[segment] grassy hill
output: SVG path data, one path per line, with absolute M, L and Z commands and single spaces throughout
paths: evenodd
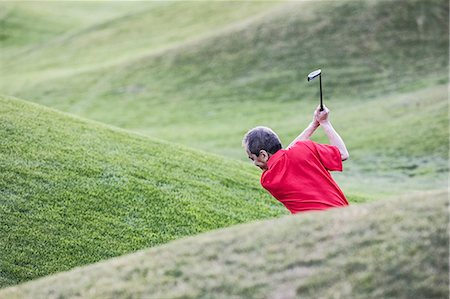
M 287 145 L 308 124 L 318 100 L 318 82 L 307 83 L 305 79 L 308 72 L 322 67 L 325 102 L 332 110 L 332 121 L 352 153 L 343 173 L 335 176 L 351 203 L 419 190 L 433 190 L 448 185 L 449 119 L 448 110 L 449 4 L 446 0 L 414 1 L 182 2 L 0 2 L 0 92 L 115 126 L 90 121 L 6 96 L 0 96 L 0 225 L 0 288 L 221 227 L 288 214 L 258 184 L 259 170 L 236 159 L 247 159 L 240 145 L 242 136 L 253 125 L 271 126 Z M 443 194 L 425 193 L 418 197 L 399 200 L 400 211 L 385 202 L 368 207 L 354 207 L 341 217 L 336 213 L 312 215 L 250 225 L 150 250 L 152 271 L 133 264 L 122 281 L 111 272 L 113 281 L 104 281 L 114 295 L 127 294 L 128 282 L 139 294 L 150 294 L 145 279 L 159 267 L 168 270 L 158 274 L 161 295 L 182 292 L 200 297 L 212 291 L 226 295 L 266 294 L 266 276 L 289 290 L 285 297 L 297 294 L 348 294 L 345 272 L 355 293 L 394 298 L 408 287 L 427 298 L 445 294 L 440 276 L 435 279 L 431 272 L 442 273 L 444 264 L 435 265 L 434 256 L 443 256 L 444 232 Z M 285 263 L 280 260 L 302 245 L 302 255 L 327 253 L 306 262 L 295 260 Z M 235 248 L 238 254 L 249 254 L 250 263 L 217 256 Z M 324 228 L 347 223 L 351 226 L 338 237 Z M 187 255 L 195 248 L 186 263 L 173 257 L 176 245 Z M 315 275 L 296 284 L 289 275 L 311 272 Z M 220 283 L 221 264 L 235 274 Z M 378 283 L 396 282 L 382 290 L 373 289 Z M 173 288 L 174 277 L 188 281 Z M 319 132 L 314 139 L 325 143 L 325 136 Z M 311 227 L 324 234 L 310 235 Z M 311 238 L 311 244 L 302 244 L 306 236 Z M 81 291 L 90 287 L 75 285 Z M 411 255 L 417 263 L 408 262 Z M 323 283 L 331 288 L 318 288 Z
M 317 101 L 318 84 L 305 82 L 306 73 L 320 67 L 323 71 L 325 102 L 331 108 L 333 121 L 346 142 L 353 158 L 346 164 L 351 176 L 343 175 L 337 179 L 353 192 L 379 194 L 397 194 L 407 190 L 433 189 L 445 182 L 447 173 L 448 129 L 448 1 L 442 0 L 424 1 L 332 1 L 208 3 L 134 4 L 122 13 L 112 6 L 110 15 L 95 23 L 76 19 L 82 26 L 37 43 L 31 42 L 22 48 L 28 55 L 22 55 L 11 39 L 6 39 L 1 63 L 6 69 L 0 88 L 6 93 L 36 101 L 52 107 L 156 137 L 238 159 L 247 159 L 240 146 L 242 135 L 250 128 L 257 125 L 267 125 L 275 129 L 287 145 L 308 124 Z M 89 6 L 78 5 L 76 11 L 91 10 Z M 323 134 L 318 133 L 316 141 L 325 141 Z M 9 28 L 10 16 L 5 16 L 5 27 Z M 54 14 L 65 8 L 54 6 Z M 54 24 L 42 25 L 53 29 Z
M 20 88 L 24 79 L 36 81 L 56 79 L 62 75 L 76 75 L 91 70 L 95 70 L 125 62 L 152 51 L 160 52 L 167 48 L 190 39 L 208 35 L 219 30 L 230 23 L 238 22 L 262 13 L 277 6 L 277 2 L 253 2 L 193 3 L 147 2 L 88 2 L 82 3 L 60 2 L 44 3 L 22 2 L 0 2 L 3 13 L 0 17 L 2 29 L 2 64 L 8 68 L 7 76 L 26 76 L 21 81 L 18 77 L 9 88 Z
M 111 260 L 79 268 L 0 291 L 0 295 L 9 298 L 206 298 L 416 298 L 448 298 L 448 260 L 449 252 L 447 191 L 422 194 L 358 205 L 342 209 L 284 217 L 280 219 L 241 225 L 172 242 L 168 244 Z
M 13 55 L 16 59 L 25 53 L 29 54 L 34 50 L 40 50 L 50 40 L 57 40 L 66 35 L 68 31 L 76 32 L 100 24 L 106 23 L 126 15 L 131 15 L 149 6 L 148 4 L 121 3 L 119 2 L 106 4 L 98 2 L 89 2 L 81 6 L 79 4 L 67 2 L 55 2 L 51 3 L 47 2 L 1 1 L 0 6 L 1 10 L 0 17 L 1 32 L 0 35 L 2 54 L 2 60 L 9 55 Z M 92 13 L 86 14 L 87 9 Z M 24 51 L 24 46 L 29 51 Z M 62 11 L 66 12 L 63 14 L 59 13 Z
M 81 119 L 27 102 L 7 97 L 0 97 L 0 226 L 0 287 L 5 286 L 127 253 L 205 231 L 244 222 L 287 214 L 286 210 L 259 187 L 259 172 L 251 165 L 135 134 L 94 122 Z

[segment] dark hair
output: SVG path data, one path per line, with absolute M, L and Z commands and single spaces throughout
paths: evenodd
M 282 148 L 281 142 L 279 138 L 275 132 L 268 127 L 258 126 L 248 131 L 244 137 L 242 144 L 249 152 L 258 156 L 261 150 L 264 150 L 271 154 L 275 154 L 275 153 Z

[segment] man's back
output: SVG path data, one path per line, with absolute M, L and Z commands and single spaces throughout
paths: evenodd
M 271 156 L 267 163 L 268 169 L 264 171 L 261 177 L 261 185 L 266 189 L 277 199 L 281 202 L 293 213 L 301 212 L 311 210 L 322 210 L 334 207 L 346 206 L 348 203 L 343 193 L 328 171 L 342 171 L 342 163 L 340 151 L 337 147 L 329 145 L 318 144 L 308 140 L 298 141 L 286 150 L 280 150 Z
M 249 157 L 257 167 L 263 170 L 261 181 L 262 186 L 281 202 L 293 213 L 311 210 L 320 210 L 348 205 L 346 198 L 328 171 L 342 171 L 342 162 L 350 157 L 344 142 L 329 120 L 329 108 L 325 107 L 319 107 L 315 110 L 313 120 L 303 132 L 283 151 L 281 141 L 275 132 L 266 127 L 256 127 L 247 132 L 242 143 Z M 309 139 L 319 126 L 321 127 L 328 138 L 330 145 L 317 144 Z

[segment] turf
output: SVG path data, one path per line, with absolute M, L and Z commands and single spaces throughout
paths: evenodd
M 76 269 L 0 291 L 0 295 L 9 298 L 219 298 L 433 298 L 448 298 L 448 258 L 449 254 L 448 223 L 448 191 L 425 193 L 367 204 L 357 205 L 349 208 L 284 217 L 279 219 L 242 225 L 172 242 L 168 244 L 111 260 Z
M 372 194 L 376 196 L 402 193 L 406 189 L 418 190 L 433 189 L 445 183 L 447 171 L 448 124 L 448 1 L 432 1 L 331 1 L 210 3 L 206 5 L 178 2 L 162 5 L 138 3 L 120 15 L 112 6 L 109 19 L 94 24 L 75 19 L 86 26 L 38 43 L 32 42 L 23 47 L 31 55 L 20 55 L 10 41 L 6 39 L 2 64 L 8 67 L 0 86 L 4 92 L 86 117 L 155 137 L 238 159 L 247 159 L 239 144 L 245 131 L 257 125 L 267 125 L 276 130 L 287 145 L 309 122 L 318 98 L 317 84 L 306 82 L 305 75 L 318 67 L 323 69 L 325 102 L 331 109 L 335 126 L 344 138 L 351 155 L 347 168 L 355 175 L 338 180 L 353 192 Z M 315 140 L 327 141 L 320 135 Z M 234 5 L 243 5 L 241 10 Z
M 282 2 L 0 2 L 1 92 L 115 126 L 90 121 L 5 96 L 0 96 L 0 222 L 5 229 L 0 230 L 0 288 L 217 228 L 287 214 L 285 210 L 259 187 L 257 169 L 236 160 L 247 159 L 239 143 L 246 130 L 257 125 L 268 125 L 277 131 L 286 145 L 309 123 L 318 97 L 317 83 L 306 83 L 305 75 L 319 66 L 323 71 L 325 102 L 331 109 L 333 123 L 346 142 L 352 158 L 344 164 L 345 172 L 335 176 L 352 203 L 378 199 L 383 196 L 423 190 L 441 189 L 448 185 L 449 120 L 448 113 L 448 11 L 448 0 L 416 1 L 320 1 Z M 391 263 L 392 281 L 416 282 L 418 293 L 431 298 L 443 293 L 441 285 L 418 274 L 410 274 L 392 260 L 382 260 Z M 324 277 L 325 283 L 341 278 L 325 270 L 343 265 L 336 260 L 323 268 L 316 280 L 297 286 L 301 295 L 315 292 Z M 379 293 L 370 288 L 384 277 L 361 274 L 355 278 L 372 297 L 396 297 L 403 286 L 392 286 L 392 293 Z M 423 219 L 418 213 L 411 216 L 406 212 L 425 203 L 421 200 L 408 204 L 404 199 L 405 214 L 399 211 L 398 222 Z M 365 251 L 375 263 L 362 269 L 374 269 L 378 256 L 391 247 L 406 248 L 382 239 L 380 251 Z M 193 293 L 215 291 L 233 295 L 232 280 L 212 289 L 206 286 Z M 264 293 L 264 281 L 257 286 L 244 279 L 238 292 L 244 296 L 254 289 Z M 391 221 L 392 211 L 380 208 L 379 222 L 374 227 Z M 175 269 L 161 279 L 168 283 L 182 274 Z M 433 262 L 420 255 L 417 263 L 423 260 L 426 269 L 435 269 Z M 424 249 L 420 243 L 408 245 L 411 255 Z M 274 244 L 261 244 L 252 254 L 271 249 Z M 313 139 L 322 142 L 327 141 L 320 131 Z M 440 248 L 443 236 L 429 243 Z M 435 294 L 426 286 L 429 282 L 438 289 Z M 337 285 L 344 293 L 348 286 L 343 282 Z M 177 144 L 184 144 L 204 151 L 193 150 Z M 381 267 L 379 275 L 390 276 Z M 270 269 L 260 275 L 271 276 Z
M 284 208 L 263 191 L 259 184 L 259 172 L 250 165 L 241 162 L 186 148 L 71 116 L 27 102 L 7 97 L 0 97 L 0 130 L 2 138 L 0 145 L 0 243 L 0 286 L 5 286 L 127 253 L 205 231 L 244 222 L 287 214 Z
M 0 4 L 4 12 L 0 17 L 2 28 L 2 62 L 8 69 L 7 75 L 22 75 L 34 81 L 54 79 L 62 75 L 78 74 L 90 70 L 99 70 L 107 66 L 125 62 L 153 51 L 161 52 L 175 44 L 191 39 L 209 35 L 213 31 L 223 30 L 229 23 L 239 22 L 277 6 L 277 2 L 241 2 L 204 3 L 174 2 L 92 2 L 76 3 L 63 1 L 59 2 L 11 2 L 7 1 Z M 24 82 L 17 78 L 17 88 Z

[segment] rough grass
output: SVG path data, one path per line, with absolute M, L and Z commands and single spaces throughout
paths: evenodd
M 246 158 L 239 143 L 246 130 L 256 125 L 272 126 L 287 144 L 306 126 L 317 103 L 317 84 L 305 82 L 305 74 L 321 66 L 324 72 L 325 103 L 332 109 L 332 120 L 346 142 L 353 158 L 344 164 L 346 172 L 336 176 L 352 203 L 376 198 L 380 195 L 438 188 L 448 183 L 448 1 L 359 1 L 291 2 L 280 5 L 276 2 L 134 2 L 130 3 L 0 2 L 1 89 L 3 93 L 24 97 L 49 106 L 142 133 L 235 158 Z M 73 117 L 6 97 L 0 97 L 0 224 L 0 286 L 6 286 L 216 228 L 286 214 L 285 210 L 264 192 L 258 184 L 258 172 L 252 166 Z M 251 262 L 238 262 L 224 258 L 220 262 L 237 274 L 221 282 L 221 266 L 185 264 L 194 269 L 192 281 L 188 269 L 167 263 L 167 273 L 159 273 L 162 287 L 171 286 L 168 295 L 178 296 L 183 290 L 190 296 L 206 296 L 212 292 L 224 297 L 267 294 L 267 276 L 286 288 L 273 294 L 286 298 L 297 293 L 312 297 L 320 290 L 324 297 L 339 296 L 346 298 L 349 291 L 374 297 L 400 297 L 407 284 L 412 283 L 414 292 L 432 298 L 446 293 L 431 273 L 443 270 L 430 259 L 441 254 L 443 235 L 428 242 L 430 255 L 425 258 L 423 242 L 399 230 L 400 238 L 384 230 L 379 245 L 366 238 L 368 247 L 358 253 L 356 248 L 341 247 L 361 258 L 338 260 L 339 252 L 331 252 L 315 276 L 298 284 L 289 280 L 290 274 L 303 275 L 303 262 L 292 261 L 292 266 L 276 263 L 281 257 L 259 257 L 259 253 L 278 249 L 286 240 L 267 235 L 268 247 L 252 247 L 249 233 L 241 238 L 242 245 L 248 245 Z M 406 214 L 424 202 L 420 201 L 402 210 L 378 208 L 380 222 L 371 222 L 375 231 L 381 223 L 396 227 L 391 216 L 412 230 L 442 216 L 423 206 L 424 217 Z M 121 281 L 115 278 L 116 285 L 104 282 L 117 298 L 130 291 L 121 289 Z M 330 232 L 308 245 L 314 249 L 323 241 L 332 250 Z M 147 293 L 150 284 L 131 282 L 138 295 Z M 127 275 L 146 281 L 148 276 L 130 271 Z M 388 282 L 393 286 L 376 291 L 374 285 Z M 227 247 L 221 245 L 214 254 L 227 253 Z M 403 252 L 418 259 L 409 264 Z M 256 270 L 246 280 L 246 267 Z M 171 259 L 173 252 L 155 251 Z M 215 262 L 216 256 L 210 252 L 206 256 Z M 319 133 L 315 140 L 324 141 L 324 135 Z M 348 285 L 341 272 L 351 277 Z M 358 217 L 361 227 L 371 231 Z M 417 272 L 413 266 L 426 265 Z M 428 286 L 436 286 L 435 294 Z
M 266 125 L 275 129 L 287 145 L 306 126 L 317 103 L 318 84 L 305 82 L 307 72 L 320 67 L 323 71 L 325 102 L 331 109 L 334 123 L 346 142 L 353 158 L 345 165 L 357 176 L 341 178 L 340 182 L 360 194 L 369 189 L 374 195 L 400 193 L 405 189 L 432 189 L 443 182 L 447 171 L 448 127 L 448 0 L 431 1 L 306 1 L 282 3 L 252 2 L 189 3 L 177 2 L 164 5 L 138 3 L 121 14 L 111 6 L 110 18 L 102 17 L 97 23 L 75 20 L 86 25 L 42 41 L 37 50 L 35 42 L 25 46 L 30 55 L 22 55 L 6 41 L 2 63 L 6 68 L 0 86 L 4 92 L 42 103 L 66 111 L 156 137 L 238 159 L 247 159 L 240 147 L 240 141 L 246 130 L 257 125 Z M 76 11 L 91 10 L 94 14 L 101 11 L 78 5 Z M 54 6 L 56 15 L 61 8 Z M 325 141 L 320 134 L 316 140 Z M 53 24 L 41 26 L 53 28 Z
M 449 254 L 448 223 L 448 191 L 425 193 L 323 212 L 315 212 L 237 226 L 181 240 L 126 256 L 76 269 L 0 291 L 0 296 L 7 298 L 215 298 L 419 298 L 448 298 L 448 258 Z
M 71 116 L 30 103 L 6 97 L 0 97 L 0 227 L 0 286 L 5 286 L 127 253 L 205 231 L 248 221 L 287 214 L 286 210 L 259 187 L 259 172 L 250 165 L 149 138 Z
M 14 51 L 19 51 L 14 54 L 15 59 L 23 53 L 24 47 L 28 50 L 26 54 L 30 54 L 31 50 L 41 50 L 50 40 L 54 41 L 60 39 L 69 32 L 77 32 L 89 27 L 104 23 L 126 15 L 130 15 L 150 6 L 151 5 L 142 3 L 138 5 L 132 2 L 87 2 L 81 6 L 77 3 L 66 1 L 51 2 L 43 1 L 2 1 L 0 4 L 1 11 L 0 16 L 0 25 L 2 30 L 0 35 L 2 54 L 7 56 L 12 55 Z M 87 10 L 92 13 L 86 14 Z M 59 13 L 64 10 L 64 14 Z M 6 58 L 4 55 L 2 59 Z
M 0 17 L 2 28 L 2 63 L 8 67 L 8 76 L 20 74 L 34 80 L 45 80 L 54 79 L 62 75 L 75 74 L 88 70 L 97 70 L 109 65 L 116 65 L 130 60 L 152 51 L 160 52 L 175 44 L 194 38 L 206 36 L 213 31 L 223 30 L 229 23 L 238 22 L 262 13 L 277 5 L 277 2 L 223 2 L 219 3 L 197 2 L 113 2 L 87 2 L 83 3 L 57 2 L 50 3 L 16 2 L 1 3 L 1 8 L 5 11 Z M 22 84 L 19 78 L 16 83 Z

